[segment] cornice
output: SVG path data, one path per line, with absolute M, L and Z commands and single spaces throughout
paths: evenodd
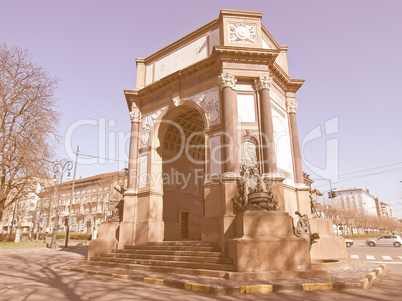
M 139 89 L 136 89 L 132 90 L 124 90 L 124 94 L 125 94 L 126 101 L 128 108 L 128 109 L 131 113 L 132 106 L 132 103 L 134 100 L 138 95 L 138 93 Z
M 253 61 L 260 62 L 255 58 L 265 59 L 265 61 L 274 61 L 279 54 L 280 54 L 280 50 L 272 49 L 254 48 L 244 47 L 224 46 L 220 46 L 214 45 L 212 56 L 226 56 L 231 57 L 235 59 L 239 57 L 246 57 Z
M 263 15 L 261 12 L 249 11 L 238 10 L 226 9 L 222 9 L 220 12 L 220 16 L 218 17 L 222 18 L 223 16 L 234 17 L 255 18 L 257 18 L 261 19 Z
M 305 81 L 306 80 L 294 79 L 290 78 L 290 76 L 275 62 L 271 65 L 270 66 L 270 70 L 271 70 L 274 77 L 275 82 L 282 87 L 285 91 L 292 92 L 296 93 L 301 86 L 302 86 Z
M 204 71 L 218 71 L 221 67 L 223 62 L 249 63 L 254 64 L 267 64 L 273 76 L 273 80 L 286 91 L 295 92 L 303 85 L 304 80 L 293 79 L 276 63 L 275 60 L 281 51 L 280 49 L 268 49 L 241 47 L 225 46 L 214 46 L 213 48 L 212 55 L 201 61 L 168 75 L 157 81 L 141 89 L 127 90 L 124 91 L 129 110 L 131 110 L 131 103 L 135 98 L 140 97 L 153 93 L 169 86 L 174 85 L 179 81 L 192 75 Z

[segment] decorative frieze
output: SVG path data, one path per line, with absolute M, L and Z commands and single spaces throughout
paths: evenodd
M 256 78 L 255 82 L 256 88 L 258 91 L 265 89 L 271 90 L 270 89 L 270 88 L 272 80 L 272 76 L 260 76 L 258 80 Z
M 165 107 L 159 109 L 145 115 L 144 114 L 143 121 L 141 137 L 141 146 L 146 146 L 148 143 L 151 131 L 155 121 L 161 113 L 165 108 Z
M 288 102 L 287 105 L 287 111 L 289 114 L 294 113 L 296 113 L 297 108 L 298 104 L 299 103 L 293 102 Z
M 219 77 L 220 81 L 220 85 L 221 89 L 226 88 L 224 87 L 229 87 L 233 89 L 235 89 L 237 81 L 237 80 L 235 77 L 235 75 L 227 73 L 222 73 Z
M 130 114 L 130 118 L 132 123 L 139 123 L 141 122 L 141 118 L 142 118 L 141 112 L 137 111 L 131 111 Z
M 256 44 L 257 42 L 257 33 L 256 24 L 254 23 L 232 22 L 228 22 L 228 38 L 229 42 L 238 43 L 245 43 Z

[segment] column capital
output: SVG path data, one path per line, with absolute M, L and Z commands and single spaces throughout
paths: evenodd
M 298 104 L 297 102 L 287 102 L 287 111 L 289 114 L 294 113 L 296 113 L 297 108 Z
M 257 79 L 255 79 L 255 84 L 257 91 L 264 90 L 262 89 L 266 89 L 270 90 L 270 88 L 272 80 L 272 76 L 261 76 Z
M 140 123 L 142 118 L 142 116 L 141 112 L 137 111 L 131 111 L 130 114 L 131 122 L 134 123 Z
M 221 90 L 226 87 L 230 87 L 231 89 L 235 89 L 235 87 L 237 82 L 237 78 L 236 80 L 235 75 L 227 73 L 223 73 L 219 76 L 220 82 L 220 84 Z

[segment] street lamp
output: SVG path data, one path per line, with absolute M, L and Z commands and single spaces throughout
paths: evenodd
M 63 175 L 66 169 L 68 172 L 66 179 L 71 179 L 70 172 L 73 166 L 73 165 L 72 161 L 67 161 L 65 162 L 59 162 L 55 164 L 53 168 L 54 172 L 54 176 L 53 181 L 57 182 L 56 175 L 59 171 L 61 171 L 61 175 L 60 180 L 58 197 L 56 210 L 55 221 L 53 229 L 52 240 L 50 246 L 50 248 L 55 249 L 56 247 L 56 237 L 58 229 L 59 209 L 59 204 L 61 191 L 61 187 L 63 180 Z

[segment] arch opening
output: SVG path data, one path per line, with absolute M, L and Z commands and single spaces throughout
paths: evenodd
M 200 113 L 195 108 L 184 110 L 180 107 L 173 110 L 176 114 L 168 114 L 172 117 L 164 121 L 164 127 L 160 129 L 160 146 L 159 151 L 162 161 L 163 203 L 164 241 L 189 240 L 201 240 L 201 231 L 202 221 L 204 214 L 204 198 L 203 187 L 205 170 L 206 144 L 206 137 L 204 131 L 204 122 Z

